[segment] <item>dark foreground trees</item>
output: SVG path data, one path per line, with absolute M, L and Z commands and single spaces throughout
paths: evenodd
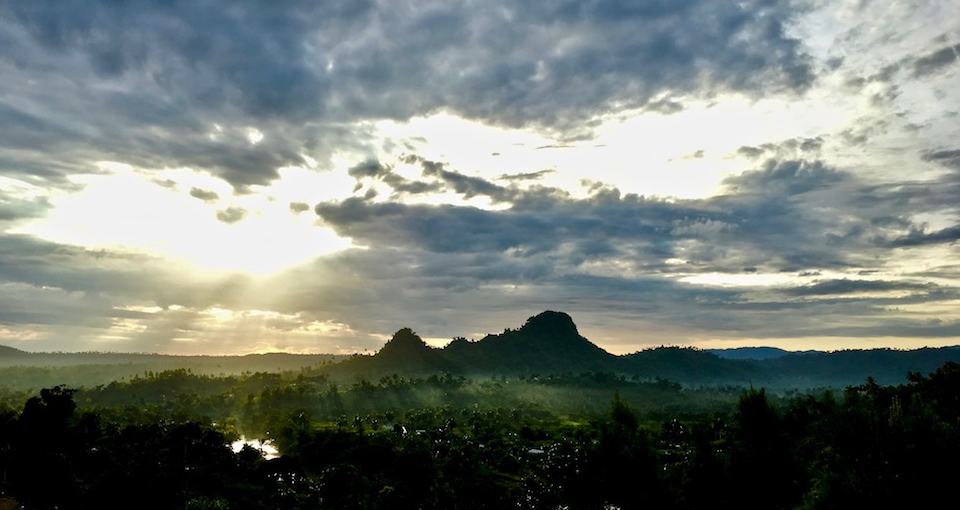
M 315 422 L 307 409 L 272 420 L 271 433 L 283 455 L 270 461 L 248 447 L 235 454 L 227 445 L 235 433 L 230 425 L 163 409 L 125 407 L 77 408 L 73 390 L 57 387 L 42 391 L 18 409 L 0 407 L 0 507 L 51 508 L 326 509 L 555 509 L 648 508 L 683 509 L 762 508 L 766 509 L 923 508 L 949 496 L 960 471 L 960 365 L 948 364 L 928 376 L 911 374 L 909 384 L 889 388 L 869 380 L 838 395 L 828 392 L 785 400 L 770 397 L 762 390 L 746 389 L 730 412 L 670 418 L 638 413 L 616 394 L 606 413 L 571 422 L 539 408 L 487 409 L 470 406 L 413 408 L 403 413 Z

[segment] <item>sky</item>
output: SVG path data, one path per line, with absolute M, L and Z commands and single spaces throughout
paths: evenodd
M 474 1 L 353 0 L 248 2 L 218 0 L 0 1 L 0 344 L 31 351 L 111 351 L 204 354 L 268 352 L 373 353 L 398 329 L 410 326 L 433 346 L 517 327 L 544 309 L 569 312 L 586 338 L 617 355 L 664 344 L 714 348 L 766 345 L 794 350 L 960 345 L 960 3 L 951 1 L 744 0 Z

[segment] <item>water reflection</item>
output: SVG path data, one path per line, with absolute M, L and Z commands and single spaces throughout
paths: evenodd
M 249 446 L 261 452 L 264 458 L 268 460 L 279 457 L 279 453 L 277 449 L 273 444 L 273 440 L 269 439 L 265 441 L 259 439 L 247 440 L 245 437 L 241 436 L 241 438 L 230 445 L 235 453 L 240 451 L 244 446 Z

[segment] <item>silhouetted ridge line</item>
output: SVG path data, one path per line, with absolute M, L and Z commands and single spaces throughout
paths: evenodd
M 23 356 L 31 354 L 16 348 L 10 346 L 0 345 L 0 357 L 8 357 Z

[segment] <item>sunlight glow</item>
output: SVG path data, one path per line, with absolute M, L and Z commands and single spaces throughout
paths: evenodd
M 682 277 L 677 281 L 692 284 L 718 286 L 721 287 L 752 287 L 785 285 L 797 282 L 797 277 L 792 275 L 751 273 L 749 274 L 738 274 L 708 273 Z
M 349 241 L 338 237 L 331 229 L 317 226 L 313 215 L 293 215 L 288 201 L 272 200 L 262 195 L 251 195 L 224 200 L 226 191 L 220 197 L 228 208 L 219 210 L 189 195 L 189 185 L 183 190 L 172 189 L 157 184 L 136 173 L 114 166 L 120 173 L 76 176 L 75 182 L 86 185 L 81 192 L 51 198 L 54 207 L 48 216 L 22 226 L 17 232 L 34 235 L 48 240 L 90 248 L 140 252 L 184 261 L 206 270 L 239 271 L 257 275 L 264 275 L 349 247 Z M 195 176 L 189 181 L 222 191 L 224 185 L 212 186 L 209 179 Z
M 588 141 L 567 141 L 552 139 L 549 134 L 531 129 L 513 129 L 487 125 L 446 113 L 414 118 L 406 122 L 382 121 L 375 125 L 376 137 L 384 141 L 380 161 L 391 162 L 409 153 L 449 165 L 450 169 L 491 180 L 506 175 L 552 169 L 536 182 L 543 185 L 557 187 L 579 197 L 588 195 L 581 185 L 584 180 L 607 183 L 625 193 L 678 198 L 704 198 L 720 193 L 723 178 L 757 167 L 758 162 L 737 156 L 739 147 L 790 139 L 798 135 L 812 137 L 839 129 L 861 113 L 850 105 L 834 105 L 819 96 L 791 102 L 779 99 L 754 101 L 738 96 L 727 96 L 710 101 L 692 101 L 685 104 L 682 111 L 669 115 L 644 111 L 623 112 L 601 119 Z
M 264 139 L 264 134 L 255 128 L 251 127 L 247 129 L 247 138 L 251 145 L 255 145 Z

